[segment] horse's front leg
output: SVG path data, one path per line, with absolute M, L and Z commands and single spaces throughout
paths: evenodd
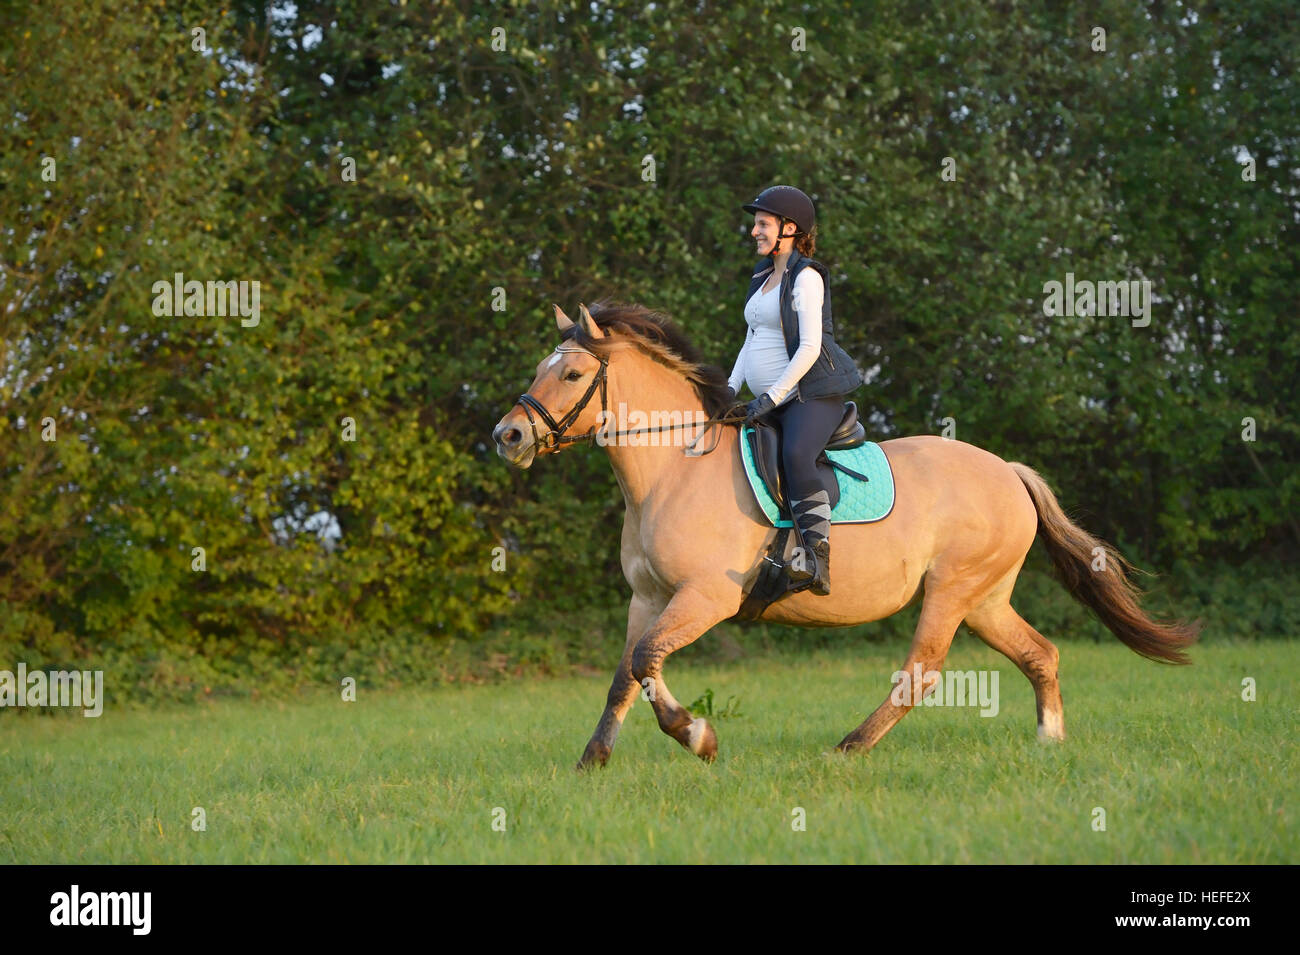
M 590 740 L 576 768 L 581 770 L 606 764 L 619 733 L 621 726 L 641 687 L 632 674 L 632 657 L 639 642 L 661 609 L 648 599 L 634 594 L 629 606 L 627 633 L 625 648 L 608 693 L 606 707 Z
M 631 672 L 636 684 L 646 688 L 661 730 L 706 762 L 713 762 L 717 753 L 717 739 L 714 730 L 705 718 L 693 719 L 689 711 L 678 703 L 669 691 L 662 675 L 663 664 L 669 654 L 693 642 L 717 623 L 731 616 L 735 611 L 734 607 L 723 609 L 718 603 L 687 587 L 679 590 L 638 643 L 632 655 Z

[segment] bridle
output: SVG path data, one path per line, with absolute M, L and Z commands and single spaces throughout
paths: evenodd
M 605 419 L 607 410 L 606 389 L 608 359 L 581 348 L 556 347 L 555 353 L 581 353 L 597 359 L 602 365 L 582 398 L 561 421 L 557 422 L 545 407 L 527 392 L 519 397 L 516 403 L 523 405 L 533 436 L 535 446 L 550 449 L 554 449 L 563 444 L 593 441 L 597 432 L 595 427 L 583 435 L 566 436 L 565 432 L 585 408 L 599 386 L 601 395 L 602 413 L 601 420 Z M 544 436 L 545 440 L 539 439 L 533 411 L 537 412 L 550 429 Z
M 582 348 L 557 346 L 555 353 L 581 353 L 597 359 L 601 366 L 582 398 L 559 423 L 540 402 L 527 392 L 519 397 L 515 403 L 523 406 L 531 429 L 535 447 L 554 450 L 563 445 L 594 442 L 598 432 L 596 427 L 581 435 L 568 436 L 564 433 L 583 411 L 599 386 L 601 397 L 601 421 L 609 420 L 606 389 L 608 358 Z M 697 422 L 628 431 L 618 431 L 609 437 L 616 438 L 632 434 L 655 433 L 687 427 L 744 421 L 744 416 L 729 416 L 704 422 Z M 685 447 L 688 457 L 711 453 L 721 439 L 721 431 L 708 451 L 696 451 L 695 446 L 708 430 L 707 428 Z M 534 411 L 540 416 L 550 430 L 539 438 Z

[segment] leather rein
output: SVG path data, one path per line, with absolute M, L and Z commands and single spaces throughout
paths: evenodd
M 523 406 L 533 435 L 535 447 L 553 450 L 565 445 L 580 443 L 594 443 L 598 432 L 596 427 L 581 435 L 564 434 L 585 408 L 599 387 L 601 398 L 601 420 L 608 420 L 607 394 L 606 390 L 608 359 L 584 349 L 558 347 L 554 350 L 559 353 L 573 352 L 585 354 L 597 359 L 601 366 L 582 398 L 558 423 L 544 405 L 527 392 L 519 397 L 515 403 Z M 688 427 L 701 427 L 706 429 L 713 424 L 732 423 L 745 420 L 744 416 L 733 415 L 704 421 L 642 429 L 616 432 L 609 437 L 617 438 L 634 434 L 658 433 Z M 720 442 L 721 431 L 708 451 L 696 452 L 694 447 L 706 432 L 704 430 L 684 448 L 687 456 L 698 456 L 712 452 Z M 550 430 L 539 438 L 534 410 Z

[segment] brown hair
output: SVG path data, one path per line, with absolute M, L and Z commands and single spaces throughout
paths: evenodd
M 814 257 L 817 234 L 817 227 L 815 223 L 810 232 L 806 234 L 801 234 L 795 238 L 793 244 L 794 248 L 798 250 L 801 255 L 810 258 Z

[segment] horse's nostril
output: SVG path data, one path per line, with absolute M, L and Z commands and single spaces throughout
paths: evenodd
M 509 424 L 501 423 L 493 429 L 493 438 L 495 442 L 504 447 L 513 447 L 518 445 L 522 439 L 523 435 L 522 431 L 518 427 L 507 425 Z

